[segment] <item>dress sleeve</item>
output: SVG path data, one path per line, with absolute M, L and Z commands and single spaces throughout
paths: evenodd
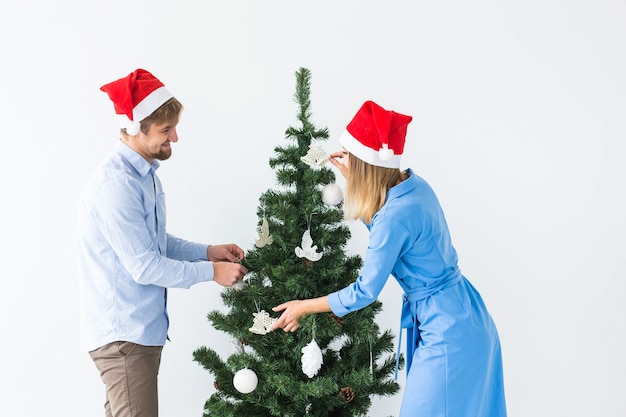
M 146 285 L 150 284 L 165 287 L 174 287 L 187 288 L 196 283 L 213 280 L 213 265 L 209 262 L 188 262 L 176 259 L 170 259 L 160 254 L 155 242 L 155 231 L 151 231 L 148 225 L 142 199 L 143 192 L 140 184 L 131 180 L 119 178 L 106 181 L 102 183 L 94 197 L 93 214 L 102 234 L 113 249 L 123 266 L 137 283 Z
M 409 241 L 409 233 L 406 227 L 396 220 L 388 217 L 383 217 L 374 221 L 370 230 L 369 244 L 366 252 L 362 272 L 356 281 L 343 289 L 328 295 L 328 301 L 333 313 L 340 317 L 346 314 L 360 309 L 374 302 L 382 290 L 389 277 L 400 254 Z

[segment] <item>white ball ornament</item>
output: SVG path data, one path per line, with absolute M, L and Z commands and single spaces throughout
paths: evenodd
M 326 184 L 322 190 L 322 201 L 327 205 L 331 206 L 335 206 L 339 204 L 343 199 L 343 193 L 341 187 L 334 183 L 330 184 Z
M 233 378 L 233 384 L 236 389 L 240 392 L 246 394 L 251 392 L 255 390 L 257 386 L 258 382 L 258 378 L 256 374 L 252 369 L 245 368 L 236 372 Z

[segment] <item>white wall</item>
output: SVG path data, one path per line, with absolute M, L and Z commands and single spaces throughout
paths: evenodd
M 102 416 L 103 388 L 92 362 L 78 347 L 78 298 L 74 251 L 74 205 L 80 187 L 93 168 L 114 146 L 118 131 L 111 103 L 98 87 L 141 66 L 155 73 L 186 105 L 172 159 L 163 164 L 160 173 L 168 198 L 169 231 L 189 239 L 216 243 L 235 242 L 249 249 L 255 237 L 257 197 L 275 182 L 267 161 L 289 125 L 295 124 L 294 73 L 301 65 L 312 70 L 313 120 L 331 130 L 328 151 L 338 148 L 336 138 L 365 99 L 414 116 L 403 161 L 433 184 L 446 211 L 463 270 L 482 293 L 498 325 L 504 350 L 509 416 L 625 416 L 626 360 L 619 343 L 625 329 L 625 228 L 626 86 L 626 5 L 623 1 L 529 0 L 522 2 L 476 1 L 230 1 L 40 1 L 4 3 L 0 7 L 0 98 L 2 129 L 0 232 L 3 239 L 0 303 L 0 407 L 14 417 L 35 415 Z M 201 416 L 203 404 L 213 391 L 211 374 L 192 361 L 192 350 L 207 344 L 228 355 L 227 337 L 212 329 L 205 315 L 220 306 L 219 287 L 209 282 L 187 290 L 170 291 L 171 342 L 166 346 L 160 378 L 162 417 Z M 400 291 L 391 280 L 382 295 L 381 325 L 397 333 Z M 400 395 L 374 403 L 372 417 L 398 412 Z M 368 240 L 364 229 L 355 224 L 350 250 L 361 254 Z

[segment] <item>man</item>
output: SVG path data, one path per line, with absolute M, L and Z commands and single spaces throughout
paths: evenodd
M 166 232 L 164 194 L 156 172 L 160 161 L 168 159 L 172 152 L 171 145 L 178 141 L 176 127 L 183 107 L 156 77 L 140 68 L 127 76 L 100 87 L 113 102 L 121 129 L 121 137 L 114 152 L 96 170 L 85 186 L 79 200 L 77 211 L 77 239 L 81 294 L 81 347 L 89 353 L 99 371 L 106 388 L 105 413 L 106 417 L 158 417 L 157 379 L 162 349 L 167 338 L 168 320 L 166 305 L 168 287 L 188 288 L 200 282 L 214 281 L 223 286 L 230 286 L 242 280 L 248 270 L 237 262 L 244 257 L 244 251 L 236 244 L 206 245 L 183 240 Z

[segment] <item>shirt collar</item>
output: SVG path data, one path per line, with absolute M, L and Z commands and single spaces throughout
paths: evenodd
M 383 206 L 384 207 L 392 200 L 401 196 L 408 193 L 417 187 L 418 181 L 416 175 L 409 167 L 406 171 L 409 175 L 409 177 L 400 183 L 393 187 L 387 191 L 386 198 L 385 202 Z M 372 222 L 368 223 L 363 222 L 370 231 L 371 229 L 374 218 L 378 216 L 379 211 L 373 216 Z
M 411 191 L 417 187 L 417 179 L 415 174 L 412 169 L 408 168 L 406 171 L 409 175 L 409 177 L 400 183 L 388 190 L 387 194 L 386 203 L 405 194 Z
M 153 173 L 159 168 L 160 164 L 158 160 L 154 159 L 151 164 L 146 161 L 143 157 L 127 145 L 121 140 L 117 143 L 116 152 L 118 153 L 131 164 L 140 175 L 143 176 L 147 175 L 152 168 Z

